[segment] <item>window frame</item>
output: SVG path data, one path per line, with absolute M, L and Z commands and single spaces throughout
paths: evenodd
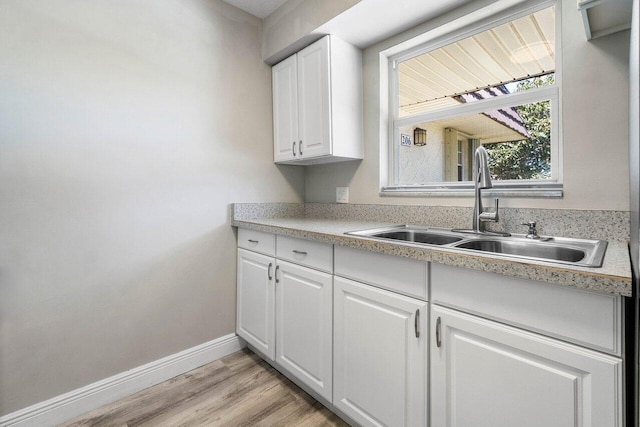
M 485 194 L 503 197 L 562 197 L 562 128 L 561 113 L 562 101 L 561 2 L 554 0 L 529 0 L 485 17 L 473 18 L 454 30 L 443 33 L 442 26 L 429 30 L 417 37 L 402 44 L 402 50 L 390 49 L 391 54 L 385 57 L 387 61 L 388 85 L 388 135 L 387 178 L 381 189 L 381 195 L 422 196 L 469 196 L 473 194 L 473 185 L 471 181 L 456 182 L 452 181 L 407 185 L 399 185 L 399 172 L 400 128 L 406 126 L 414 126 L 422 123 L 479 113 L 485 111 L 542 101 L 550 101 L 551 112 L 551 178 L 544 180 L 514 180 L 494 181 L 494 189 L 485 190 Z M 554 6 L 555 8 L 555 85 L 537 88 L 496 97 L 406 116 L 399 118 L 399 63 L 533 13 Z

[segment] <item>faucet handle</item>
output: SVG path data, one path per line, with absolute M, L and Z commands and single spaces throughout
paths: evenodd
M 485 211 L 480 213 L 479 216 L 479 220 L 483 222 L 488 222 L 486 221 L 494 222 L 498 222 L 499 220 L 499 199 L 496 198 L 494 201 L 494 210 L 492 211 Z
M 529 227 L 528 232 L 528 233 L 525 238 L 534 239 L 540 239 L 540 238 L 537 233 L 536 222 L 534 221 L 529 221 L 521 224 Z

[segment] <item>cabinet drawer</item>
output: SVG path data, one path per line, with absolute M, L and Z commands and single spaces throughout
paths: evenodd
M 238 231 L 238 247 L 261 253 L 271 256 L 275 256 L 275 235 L 263 232 L 239 228 Z
M 436 303 L 554 337 L 617 355 L 621 355 L 621 317 L 621 297 L 589 291 L 461 268 L 436 264 L 432 264 L 430 280 L 431 286 L 431 302 Z
M 335 246 L 335 274 L 343 277 L 352 279 L 427 301 L 427 262 L 406 258 L 360 250 L 346 247 Z
M 276 257 L 280 259 L 288 261 L 313 268 L 333 274 L 333 245 L 300 239 L 282 236 L 277 236 L 277 244 Z

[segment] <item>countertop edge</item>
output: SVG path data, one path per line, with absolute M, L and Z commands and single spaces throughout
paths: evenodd
M 628 297 L 632 296 L 632 281 L 629 267 L 628 277 L 602 273 L 599 269 L 591 269 L 531 261 L 521 261 L 505 257 L 498 257 L 483 253 L 476 254 L 450 248 L 432 247 L 399 242 L 388 242 L 362 237 L 345 235 L 341 232 L 331 233 L 305 228 L 271 224 L 256 219 L 251 221 L 231 220 L 231 226 L 272 233 L 279 235 L 304 239 L 381 253 L 465 268 L 518 278 L 537 281 L 586 290 Z M 296 221 L 307 221 L 311 223 L 312 219 L 298 219 Z M 368 228 L 364 223 L 362 228 Z

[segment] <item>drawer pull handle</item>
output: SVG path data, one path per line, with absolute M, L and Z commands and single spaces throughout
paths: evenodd
M 249 239 L 247 240 L 251 243 L 255 243 L 256 244 L 260 242 L 257 240 Z
M 278 277 L 278 272 L 280 267 L 281 266 L 277 265 L 275 271 L 275 282 L 277 285 L 280 281 L 280 279 Z
M 436 338 L 436 343 L 437 347 L 441 347 L 441 319 L 442 318 L 438 317 L 436 323 L 436 332 L 435 330 Z
M 420 312 L 419 309 L 417 309 L 415 314 L 414 325 L 415 333 L 415 337 L 418 338 L 420 337 L 420 333 L 418 329 L 419 316 Z
M 270 282 L 273 278 L 272 273 L 271 275 L 271 271 L 273 264 L 274 263 L 269 263 L 268 268 L 268 278 Z
M 296 254 L 303 255 L 307 255 L 307 253 L 308 252 L 304 251 L 293 250 L 292 252 Z

